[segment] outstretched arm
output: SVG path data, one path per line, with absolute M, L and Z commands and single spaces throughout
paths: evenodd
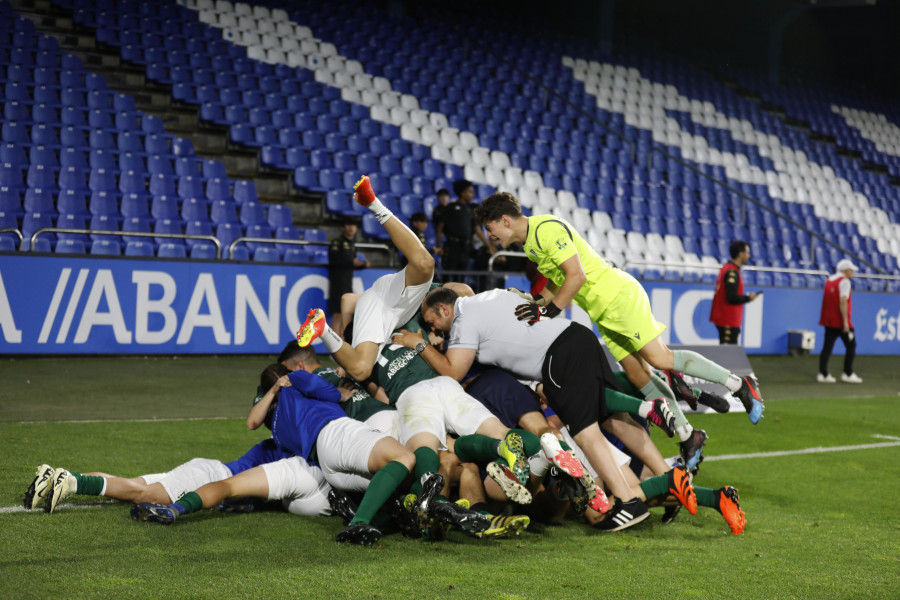
M 420 355 L 427 364 L 439 374 L 451 377 L 458 381 L 463 379 L 474 362 L 476 350 L 461 348 L 451 348 L 444 354 L 426 341 L 421 333 L 414 333 L 404 330 L 393 337 L 393 343 L 414 349 L 416 345 L 423 342 L 426 344 L 425 349 Z

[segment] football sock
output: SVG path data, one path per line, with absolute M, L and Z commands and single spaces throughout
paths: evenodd
M 727 386 L 730 374 L 728 370 L 712 361 L 693 351 L 681 350 L 673 350 L 673 364 L 674 370 L 695 377 Z M 737 391 L 736 388 L 731 391 Z
M 641 390 L 628 379 L 625 371 L 615 371 L 614 374 L 617 385 L 623 392 L 629 395 L 636 396 L 641 393 Z
M 564 440 L 560 439 L 559 441 L 560 445 L 563 449 L 563 450 L 570 451 L 572 450 L 571 446 Z
M 199 511 L 203 506 L 203 502 L 200 496 L 195 492 L 188 492 L 174 503 L 170 505 L 177 509 L 182 514 L 190 514 Z
M 77 494 L 100 496 L 105 489 L 105 478 L 98 476 L 88 476 L 77 473 L 71 473 L 76 482 L 76 486 L 72 491 Z
M 344 343 L 344 341 L 327 323 L 320 338 L 323 342 L 327 350 L 330 354 L 334 354 L 341 348 Z
M 639 484 L 642 491 L 647 499 L 662 495 L 668 494 L 669 486 L 667 474 L 650 477 Z
M 625 412 L 634 414 L 638 414 L 642 403 L 638 398 L 608 388 L 604 390 L 604 395 L 607 409 L 610 413 L 615 412 Z
M 436 452 L 430 448 L 426 447 L 421 447 L 414 451 L 416 462 L 414 469 L 414 482 L 411 487 L 410 492 L 418 496 L 422 494 L 422 486 L 421 482 L 422 476 L 428 473 L 434 473 L 438 472 L 440 465 L 440 461 Z
M 541 478 L 547 473 L 552 465 L 551 461 L 547 458 L 543 452 L 538 452 L 528 458 L 529 467 L 531 475 Z
M 715 490 L 709 488 L 693 486 L 696 496 L 698 505 L 701 506 L 714 508 L 716 507 L 715 498 Z
M 349 525 L 360 522 L 368 523 L 372 520 L 378 510 L 386 501 L 407 476 L 409 472 L 405 465 L 396 461 L 392 461 L 380 469 L 372 478 L 356 512 Z
M 371 211 L 380 224 L 383 224 L 393 216 L 392 211 L 384 206 L 379 199 L 376 199 L 369 204 L 367 208 Z
M 650 396 L 644 396 L 650 399 L 657 397 L 663 397 L 667 399 L 669 407 L 675 418 L 676 431 L 681 441 L 685 441 L 690 435 L 694 428 L 688 422 L 675 397 L 674 393 L 666 382 L 661 377 L 651 377 L 650 382 L 640 391 L 644 392 L 652 387 L 657 391 L 655 395 L 652 391 Z
M 484 462 L 494 460 L 497 456 L 497 449 L 499 442 L 496 438 L 478 434 L 470 434 L 458 438 L 455 443 L 454 448 L 454 452 L 462 462 Z
M 738 391 L 742 386 L 743 380 L 735 374 L 729 373 L 728 378 L 724 385 L 728 388 L 730 392 L 734 393 Z

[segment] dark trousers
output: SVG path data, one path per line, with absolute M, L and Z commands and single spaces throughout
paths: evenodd
M 823 346 L 820 356 L 820 373 L 824 375 L 828 374 L 828 364 L 836 339 L 840 337 L 844 344 L 846 349 L 844 361 L 844 367 L 843 372 L 848 375 L 853 374 L 853 361 L 855 357 L 856 345 L 855 333 L 851 340 L 849 333 L 844 333 L 842 329 L 838 328 L 832 328 L 825 326 L 825 330 Z M 850 332 L 855 332 L 851 327 Z
M 726 327 L 716 326 L 718 331 L 720 345 L 737 345 L 741 327 Z
M 455 240 L 447 239 L 443 246 L 442 269 L 453 271 L 463 271 L 467 270 L 471 251 L 471 240 Z

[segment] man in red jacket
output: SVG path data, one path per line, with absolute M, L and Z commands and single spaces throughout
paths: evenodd
M 759 295 L 755 292 L 745 295 L 740 271 L 741 267 L 749 262 L 750 256 L 750 248 L 748 243 L 744 241 L 734 241 L 729 248 L 731 260 L 722 267 L 717 278 L 710 316 L 710 321 L 716 325 L 719 335 L 719 344 L 737 344 L 743 318 L 744 304 L 752 301 Z
M 851 292 L 851 280 L 858 269 L 849 259 L 843 259 L 837 263 L 836 273 L 830 276 L 825 284 L 820 321 L 825 328 L 824 341 L 820 357 L 820 368 L 817 381 L 823 383 L 833 383 L 837 380 L 828 373 L 828 364 L 836 339 L 840 336 L 845 346 L 844 369 L 840 379 L 847 383 L 862 383 L 862 379 L 853 372 L 853 361 L 855 357 L 856 343 L 854 329 L 851 318 L 852 307 Z

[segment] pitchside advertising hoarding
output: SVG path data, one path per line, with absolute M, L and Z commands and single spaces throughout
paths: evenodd
M 222 262 L 199 262 L 0 255 L 0 354 L 164 354 L 277 353 L 295 334 L 311 308 L 327 305 L 328 283 L 326 268 Z M 748 354 L 786 354 L 788 329 L 808 329 L 816 332 L 815 354 L 821 349 L 822 337 L 818 320 L 822 291 L 767 288 L 761 297 L 746 306 L 742 342 Z M 668 326 L 663 339 L 673 345 L 716 345 L 717 332 L 708 319 L 712 294 L 712 285 L 647 282 L 646 286 L 656 318 Z M 900 294 L 853 293 L 853 317 L 860 354 L 900 354 Z M 354 283 L 355 291 L 362 291 L 388 270 L 358 270 Z M 509 277 L 506 284 L 527 289 L 525 278 Z M 568 316 L 585 323 L 588 317 L 576 307 Z

